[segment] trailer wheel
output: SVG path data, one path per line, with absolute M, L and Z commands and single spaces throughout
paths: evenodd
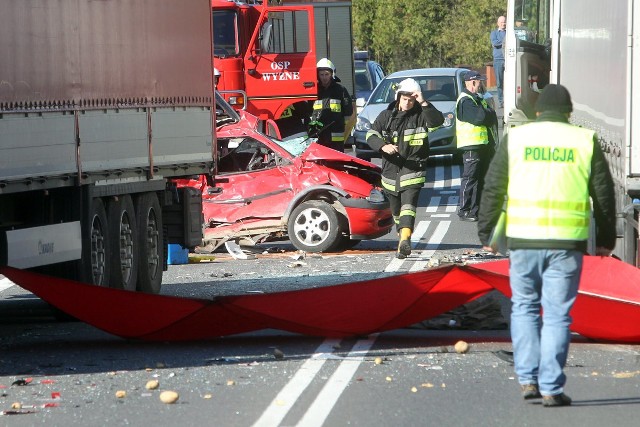
M 107 208 L 109 231 L 109 238 L 112 250 L 111 263 L 111 273 L 110 287 L 120 289 L 135 291 L 137 279 L 138 261 L 139 256 L 137 238 L 138 237 L 135 213 L 132 198 L 128 195 L 122 195 L 109 201 Z
M 337 242 L 340 237 L 339 221 L 337 211 L 326 202 L 316 200 L 303 202 L 293 210 L 288 222 L 288 232 L 289 238 L 292 243 L 297 249 L 309 252 L 322 252 L 330 250 Z
M 100 198 L 94 198 L 91 202 L 87 220 L 83 232 L 83 250 L 81 266 L 81 279 L 83 282 L 105 287 L 109 285 L 110 275 L 110 267 L 109 263 L 110 255 L 110 243 L 108 237 L 108 226 L 106 210 L 104 204 Z
M 138 269 L 138 281 L 137 290 L 148 293 L 156 294 L 160 293 L 163 270 L 163 262 L 164 258 L 163 253 L 164 248 L 162 230 L 163 228 L 161 208 L 157 197 L 155 193 L 145 193 L 137 198 L 136 203 L 136 210 L 139 235 L 138 239 L 139 245 L 138 247 L 140 263 Z

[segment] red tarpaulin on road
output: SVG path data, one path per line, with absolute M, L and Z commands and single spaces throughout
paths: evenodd
M 454 266 L 372 280 L 326 287 L 257 295 L 230 296 L 207 300 L 144 294 L 93 286 L 6 267 L 0 271 L 10 279 L 54 306 L 74 317 L 112 334 L 127 338 L 162 341 L 201 340 L 269 328 L 325 337 L 345 337 L 402 328 L 436 316 L 471 301 L 495 288 L 508 295 L 508 260 L 465 266 Z M 573 330 L 587 337 L 624 342 L 640 342 L 640 270 L 610 258 L 586 257 L 580 293 L 572 313 L 574 317 Z

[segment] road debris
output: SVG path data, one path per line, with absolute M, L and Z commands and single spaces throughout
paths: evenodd
M 162 392 L 159 397 L 162 402 L 168 404 L 172 404 L 178 401 L 180 395 L 176 392 L 167 390 Z
M 115 397 L 121 399 L 126 397 L 127 395 L 126 391 L 122 390 L 117 390 L 115 394 Z
M 154 390 L 158 388 L 159 386 L 159 381 L 157 380 L 151 380 L 146 383 L 145 388 L 148 390 Z
M 225 242 L 225 247 L 230 255 L 235 259 L 248 260 L 252 260 L 257 258 L 254 254 L 248 253 L 241 248 L 238 244 L 232 241 Z
M 468 343 L 462 340 L 458 341 L 454 346 L 455 351 L 459 354 L 464 354 L 468 352 L 470 347 Z

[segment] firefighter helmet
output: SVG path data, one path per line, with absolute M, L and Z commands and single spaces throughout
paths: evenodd
M 326 58 L 321 58 L 317 63 L 317 68 L 318 70 L 322 69 L 326 69 L 332 72 L 333 75 L 335 75 L 336 70 L 335 66 L 332 61 Z
M 411 78 L 408 78 L 400 82 L 396 89 L 396 100 L 401 93 L 405 93 L 412 94 L 416 92 L 420 92 L 421 88 L 417 81 Z

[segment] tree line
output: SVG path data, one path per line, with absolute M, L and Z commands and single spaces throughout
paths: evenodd
M 507 0 L 393 0 L 389 1 L 371 0 L 352 0 L 354 44 L 357 50 L 368 50 L 372 58 L 381 64 L 387 73 L 405 69 L 417 68 L 467 66 L 482 71 L 485 65 L 492 62 L 492 51 L 489 35 L 496 26 L 497 17 L 506 14 Z

